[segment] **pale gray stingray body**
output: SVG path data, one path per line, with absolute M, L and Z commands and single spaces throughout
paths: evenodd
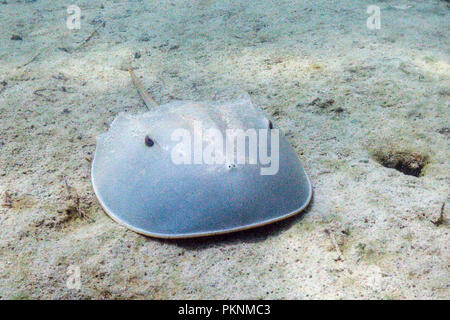
M 311 184 L 294 151 L 283 134 L 276 129 L 262 111 L 247 98 L 223 103 L 178 101 L 156 107 L 148 112 L 137 115 L 120 114 L 113 122 L 108 132 L 98 137 L 96 152 L 92 167 L 92 181 L 96 195 L 106 212 L 116 221 L 139 233 L 160 238 L 184 238 L 226 233 L 260 226 L 289 217 L 302 211 L 308 204 L 312 195 Z M 267 136 L 258 136 L 254 150 L 248 135 L 244 148 L 233 147 L 234 162 L 218 160 L 226 158 L 226 143 L 214 139 L 205 132 L 221 133 L 224 138 L 232 129 L 241 129 L 246 133 L 267 131 Z M 251 154 L 276 156 L 278 150 L 277 170 L 269 170 L 271 165 L 252 158 Z M 214 157 L 207 159 L 204 152 L 207 148 Z M 196 140 L 200 131 L 204 140 Z M 267 151 L 259 142 L 265 140 Z M 239 153 L 246 163 L 239 162 Z M 199 158 L 196 150 L 204 151 Z M 277 142 L 275 149 L 273 142 Z

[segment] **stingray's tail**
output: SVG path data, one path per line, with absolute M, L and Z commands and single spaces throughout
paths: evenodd
M 153 106 L 155 107 L 159 105 L 158 104 L 148 93 L 144 88 L 142 84 L 131 68 L 128 69 L 134 84 L 140 96 L 148 108 L 149 108 Z

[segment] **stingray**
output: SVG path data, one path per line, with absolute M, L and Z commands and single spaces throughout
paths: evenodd
M 296 215 L 308 206 L 312 196 L 311 183 L 291 145 L 283 134 L 260 108 L 254 105 L 248 96 L 236 100 L 204 102 L 188 101 L 175 101 L 159 106 L 143 87 L 134 72 L 130 69 L 132 80 L 149 111 L 136 115 L 120 113 L 113 122 L 107 132 L 98 136 L 96 150 L 91 171 L 93 188 L 102 207 L 113 220 L 140 234 L 160 238 L 188 238 L 221 234 L 248 229 L 269 224 Z

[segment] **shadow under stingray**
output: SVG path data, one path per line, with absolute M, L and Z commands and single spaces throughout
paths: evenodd
M 300 222 L 311 209 L 314 201 L 314 195 L 313 195 L 309 204 L 302 212 L 286 219 L 263 226 L 245 230 L 219 235 L 205 236 L 196 238 L 180 239 L 164 239 L 154 238 L 146 236 L 149 241 L 152 240 L 171 245 L 175 245 L 183 248 L 187 250 L 201 250 L 220 245 L 231 245 L 237 243 L 256 243 L 264 241 L 269 237 L 278 236 L 284 231 L 288 229 L 293 225 Z

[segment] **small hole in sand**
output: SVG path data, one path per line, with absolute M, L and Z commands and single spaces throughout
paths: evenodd
M 390 168 L 396 169 L 406 175 L 411 175 L 416 177 L 420 177 L 424 168 L 428 162 L 428 156 L 417 152 L 400 151 L 388 150 L 379 150 L 375 152 L 374 151 L 373 155 L 376 161 L 377 161 L 385 167 Z

